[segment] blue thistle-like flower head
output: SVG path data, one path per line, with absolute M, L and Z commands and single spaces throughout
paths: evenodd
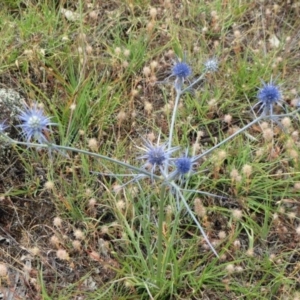
M 163 173 L 163 167 L 169 163 L 170 156 L 173 152 L 178 150 L 180 148 L 178 147 L 172 147 L 172 148 L 168 150 L 167 147 L 167 142 L 160 144 L 160 138 L 158 138 L 157 144 L 153 144 L 149 141 L 144 139 L 144 147 L 139 147 L 139 148 L 146 153 L 138 158 L 141 159 L 146 159 L 146 164 L 150 164 L 152 167 L 152 171 L 154 171 L 156 167 L 160 167 L 159 168 Z
M 172 71 L 172 76 L 174 76 L 180 78 L 182 80 L 183 80 L 190 76 L 192 72 L 191 73 L 191 68 L 187 63 L 183 62 L 181 62 L 177 61 L 175 65 L 173 66 Z
M 183 175 L 187 174 L 188 173 L 192 170 L 192 164 L 193 166 L 192 159 L 190 157 L 186 156 L 181 156 L 183 157 L 178 158 L 175 160 L 175 164 L 178 174 Z
M 208 60 L 204 63 L 205 71 L 208 72 L 216 72 L 218 69 L 218 60 L 215 58 L 213 58 Z
M 274 84 L 272 80 L 268 83 L 263 82 L 263 85 L 259 90 L 257 94 L 258 102 L 253 108 L 254 108 L 258 105 L 260 105 L 260 107 L 259 111 L 263 110 L 262 114 L 264 115 L 273 114 L 273 105 L 278 105 L 282 107 L 283 109 L 283 107 L 280 102 L 282 102 L 282 95 L 281 91 L 278 86 Z
M 22 130 L 25 137 L 26 137 L 28 143 L 32 138 L 36 140 L 40 143 L 47 142 L 47 138 L 45 136 L 45 132 L 50 131 L 48 127 L 52 125 L 56 125 L 57 124 L 51 122 L 51 118 L 45 116 L 43 111 L 36 103 L 31 107 L 25 106 L 24 110 L 20 112 L 19 119 L 23 122 L 19 126 Z
M 278 86 L 277 86 L 271 81 L 268 83 L 263 83 L 263 87 L 259 89 L 257 96 L 261 104 L 270 105 L 277 103 L 281 100 L 282 96 L 281 92 Z
M 171 180 L 172 180 L 177 177 L 182 178 L 189 173 L 191 173 L 193 172 L 193 168 L 196 163 L 196 157 L 190 157 L 188 154 L 188 150 L 187 148 L 185 152 L 181 157 L 172 159 L 172 163 L 174 164 L 175 168 L 175 170 L 169 175 L 168 179 Z
M 170 76 L 175 76 L 175 83 L 174 85 L 176 90 L 179 91 L 180 91 L 184 82 L 192 73 L 191 67 L 184 61 L 186 60 L 180 61 L 177 57 L 176 60 L 175 64 L 172 69 L 172 72 Z

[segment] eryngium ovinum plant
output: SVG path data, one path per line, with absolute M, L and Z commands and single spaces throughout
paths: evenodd
M 10 143 L 36 148 L 45 148 L 49 149 L 49 154 L 52 151 L 58 151 L 62 153 L 69 151 L 80 153 L 91 156 L 123 166 L 133 172 L 133 179 L 128 181 L 120 187 L 125 188 L 130 184 L 134 184 L 146 179 L 159 187 L 160 191 L 159 200 L 159 204 L 157 248 L 157 280 L 159 281 L 162 275 L 163 261 L 163 225 L 166 202 L 171 196 L 177 202 L 177 215 L 185 208 L 195 223 L 207 244 L 216 257 L 220 257 L 219 256 L 192 210 L 189 204 L 189 199 L 198 193 L 210 196 L 224 198 L 221 196 L 213 195 L 204 191 L 187 189 L 187 184 L 188 180 L 195 172 L 194 167 L 200 159 L 209 154 L 214 150 L 249 128 L 264 118 L 268 118 L 277 121 L 279 117 L 289 116 L 296 112 L 289 113 L 278 115 L 273 115 L 273 106 L 282 104 L 282 95 L 280 89 L 272 80 L 268 83 L 263 83 L 257 94 L 258 102 L 253 108 L 258 106 L 260 115 L 251 122 L 211 148 L 200 154 L 193 156 L 189 155 L 189 151 L 187 148 L 181 149 L 181 147 L 172 145 L 174 128 L 176 119 L 176 115 L 180 99 L 183 94 L 192 90 L 196 84 L 205 79 L 206 74 L 218 71 L 218 61 L 214 58 L 204 62 L 204 69 L 202 75 L 191 83 L 189 79 L 192 73 L 191 67 L 183 60 L 176 59 L 173 66 L 171 74 L 164 82 L 169 82 L 173 77 L 176 96 L 171 121 L 168 140 L 162 141 L 160 133 L 156 144 L 143 138 L 143 146 L 138 148 L 143 152 L 138 158 L 144 161 L 144 164 L 132 165 L 107 156 L 81 149 L 51 143 L 51 126 L 55 126 L 50 117 L 45 116 L 43 109 L 39 107 L 36 102 L 30 106 L 25 104 L 23 109 L 19 115 L 20 124 L 19 126 L 26 141 L 13 140 L 6 133 L 7 126 L 4 120 L 0 125 L 0 136 Z M 111 174 L 111 176 L 119 176 L 116 174 Z

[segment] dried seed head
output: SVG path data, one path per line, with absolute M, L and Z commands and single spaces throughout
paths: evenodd
M 115 50 L 116 55 L 119 56 L 121 53 L 121 48 L 120 47 L 116 47 Z
M 295 182 L 294 185 L 294 189 L 298 191 L 300 190 L 300 182 Z
M 55 217 L 53 220 L 53 225 L 57 227 L 61 227 L 62 225 L 62 219 L 59 217 Z
M 81 249 L 81 242 L 79 240 L 75 240 L 73 241 L 72 242 L 73 248 L 78 251 Z
M 291 136 L 294 141 L 298 141 L 299 139 L 299 132 L 297 131 L 293 131 L 291 135 Z
M 151 32 L 153 29 L 155 25 L 155 23 L 153 19 L 152 21 L 148 22 L 146 26 L 148 32 Z
M 153 70 L 157 68 L 158 64 L 158 62 L 156 61 L 152 61 L 150 64 L 151 69 Z
M 273 7 L 274 13 L 278 13 L 280 10 L 280 6 L 278 4 L 274 4 Z
M 228 264 L 226 267 L 226 271 L 230 274 L 232 274 L 235 270 L 235 268 L 233 264 Z
M 85 196 L 91 196 L 93 192 L 92 189 L 88 188 L 86 188 L 85 192 Z
M 276 256 L 273 252 L 271 255 L 270 253 L 269 259 L 270 261 L 274 262 L 276 258 Z
M 91 54 L 93 51 L 93 49 L 91 45 L 87 44 L 85 49 L 86 49 L 87 54 Z
M 147 134 L 147 139 L 151 142 L 153 142 L 155 139 L 156 138 L 154 132 L 151 132 Z
M 157 13 L 157 9 L 153 7 L 151 7 L 149 12 L 152 19 L 153 18 L 154 19 L 156 17 Z
M 131 91 L 131 95 L 134 97 L 136 97 L 139 93 L 140 92 L 136 89 L 134 89 Z
M 273 129 L 269 128 L 268 128 L 264 130 L 263 131 L 263 137 L 265 140 L 265 141 L 269 142 L 267 141 L 272 141 L 274 134 L 274 133 Z
M 125 111 L 122 110 L 118 113 L 117 118 L 119 124 L 120 124 L 127 119 L 127 113 L 126 115 Z
M 223 161 L 227 156 L 227 152 L 224 150 L 219 150 L 217 154 L 218 159 L 219 161 Z
M 219 259 L 221 260 L 219 261 L 225 262 L 227 260 L 227 256 L 224 252 L 223 254 L 221 254 Z
M 218 234 L 218 236 L 221 240 L 226 238 L 227 235 L 225 231 L 220 231 Z
M 126 61 L 123 61 L 122 65 L 125 69 L 126 68 L 129 66 L 129 62 L 125 60 Z
M 224 122 L 228 124 L 230 124 L 232 121 L 232 116 L 228 114 L 227 113 L 224 117 Z
M 60 250 L 57 250 L 56 255 L 58 259 L 64 260 L 68 260 L 70 259 L 69 255 L 66 250 L 62 249 L 58 249 Z
M 271 15 L 272 12 L 271 11 L 269 8 L 266 8 L 265 14 L 267 15 Z
M 92 259 L 96 261 L 99 261 L 100 260 L 100 256 L 99 253 L 98 253 L 95 251 L 91 251 L 89 254 L 91 258 Z
M 73 102 L 70 106 L 70 110 L 73 111 L 76 109 L 76 104 L 74 103 Z
M 260 157 L 264 155 L 265 151 L 265 149 L 261 147 L 262 148 L 258 148 L 255 153 L 257 157 Z
M 84 233 L 80 230 L 78 229 L 74 231 L 74 235 L 76 239 L 81 240 L 83 240 L 85 237 Z
M 114 184 L 113 186 L 113 190 L 117 195 L 122 189 L 122 185 Z
M 44 188 L 47 190 L 53 190 L 54 188 L 54 182 L 52 181 L 47 181 L 46 183 L 45 181 Z
M 123 53 L 125 57 L 128 57 L 130 54 L 130 50 L 128 49 L 124 49 L 124 52 Z
M 4 263 L 0 263 L 0 277 L 4 277 L 7 276 L 8 271 L 7 267 Z
M 204 207 L 200 198 L 196 198 L 194 201 L 194 210 L 197 216 L 202 217 L 204 217 L 206 214 L 206 208 Z
M 240 177 L 239 173 L 237 169 L 233 169 L 230 173 L 230 176 L 232 180 L 236 180 L 239 176 Z
M 290 157 L 290 158 L 294 159 L 298 159 L 298 157 L 299 155 L 297 150 L 293 149 L 289 149 L 288 153 Z
M 52 237 L 51 235 L 50 242 L 51 244 L 57 247 L 59 246 L 60 242 L 59 238 L 57 236 L 53 235 Z
M 235 240 L 233 244 L 234 248 L 239 249 L 240 249 L 241 245 L 241 244 L 240 240 L 236 239 L 238 240 Z
M 144 105 L 144 109 L 145 111 L 148 115 L 152 112 L 153 108 L 153 107 L 152 103 L 151 103 L 147 101 L 145 101 Z
M 236 266 L 235 268 L 235 272 L 238 273 L 242 273 L 244 271 L 243 267 L 239 266 Z
M 36 256 L 40 254 L 40 249 L 37 247 L 32 247 L 34 248 L 30 248 L 29 250 L 32 255 Z
M 105 225 L 101 227 L 101 232 L 104 236 L 104 234 L 108 234 L 109 232 L 109 227 Z
M 88 147 L 93 151 L 98 151 L 98 143 L 96 138 L 92 138 L 88 140 Z
M 262 122 L 261 125 L 262 130 L 264 130 L 268 128 L 269 128 L 269 123 L 267 122 Z
M 217 18 L 218 16 L 218 15 L 217 11 L 211 11 L 211 17 L 213 18 Z
M 208 27 L 204 26 L 201 31 L 203 32 L 201 33 L 206 33 L 208 31 Z
M 296 213 L 294 212 L 290 212 L 289 211 L 288 216 L 290 220 L 294 220 L 296 217 Z
M 92 11 L 89 13 L 89 17 L 93 20 L 96 20 L 98 16 L 97 12 L 96 11 Z
M 150 67 L 145 66 L 143 69 L 143 73 L 146 77 L 150 76 L 151 72 L 151 71 Z
M 247 164 L 245 164 L 242 169 L 243 174 L 247 177 L 249 177 L 252 173 L 252 166 L 251 166 Z
M 290 149 L 294 147 L 295 145 L 295 143 L 293 139 L 289 138 L 288 138 L 285 143 L 285 147 L 286 149 Z
M 234 37 L 238 39 L 241 37 L 241 32 L 239 30 L 235 30 L 234 33 Z
M 123 200 L 119 200 L 118 202 L 117 200 L 116 206 L 119 211 L 123 211 L 125 209 L 126 205 L 124 201 Z
M 254 255 L 254 249 L 253 248 L 249 248 L 246 252 L 246 255 L 250 257 L 253 257 Z
M 133 282 L 130 280 L 127 279 L 124 281 L 124 285 L 126 289 L 133 290 L 131 289 L 135 286 L 134 282 Z
M 291 105 L 291 106 L 295 107 L 299 107 L 299 98 L 296 98 L 292 99 L 290 103 Z
M 156 76 L 152 74 L 150 77 L 150 79 L 149 79 L 151 84 L 152 84 L 153 87 L 155 85 L 157 81 L 157 77 Z
M 284 117 L 281 121 L 282 125 L 286 128 L 289 128 L 291 125 L 291 119 L 288 117 Z
M 95 198 L 91 198 L 88 203 L 89 207 L 92 208 L 96 205 L 96 201 L 97 202 Z
M 232 211 L 232 215 L 233 219 L 238 220 L 240 220 L 241 219 L 243 215 L 242 211 L 238 209 L 235 209 Z
M 217 106 L 217 100 L 214 98 L 208 101 L 208 106 L 210 110 L 212 110 L 216 108 Z

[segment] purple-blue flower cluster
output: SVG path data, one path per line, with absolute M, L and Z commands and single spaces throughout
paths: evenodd
M 168 150 L 167 147 L 167 143 L 164 143 L 160 144 L 160 138 L 158 138 L 157 144 L 153 144 L 149 141 L 143 138 L 144 142 L 144 147 L 140 147 L 141 150 L 145 152 L 146 153 L 138 158 L 141 159 L 145 159 L 146 163 L 144 167 L 148 164 L 152 166 L 152 172 L 155 171 L 156 167 L 159 167 L 162 173 L 165 165 L 169 164 L 170 155 L 179 149 L 179 147 L 172 147 L 172 148 Z
M 150 141 L 144 139 L 144 147 L 138 147 L 146 153 L 138 158 L 147 160 L 143 167 L 146 167 L 148 164 L 152 166 L 151 171 L 154 172 L 157 166 L 163 175 L 168 175 L 164 173 L 164 167 L 168 167 L 172 166 L 175 167 L 175 170 L 169 174 L 168 179 L 181 178 L 192 172 L 195 161 L 194 157 L 188 156 L 188 149 L 183 156 L 176 158 L 172 158 L 171 155 L 174 152 L 180 149 L 180 147 L 173 147 L 168 150 L 166 142 L 161 144 L 159 142 L 159 138 L 157 144 L 153 145 Z
M 181 157 L 180 157 L 176 159 L 175 158 L 175 162 L 176 170 L 179 175 L 184 175 L 188 173 L 192 170 L 192 167 L 193 163 L 191 158 L 186 155 Z
M 49 127 L 56 124 L 52 122 L 50 117 L 45 116 L 43 111 L 36 103 L 31 107 L 25 106 L 24 110 L 20 112 L 19 118 L 22 123 L 18 126 L 22 129 L 23 134 L 27 140 L 29 143 L 32 139 L 37 141 L 40 143 L 48 142 L 45 134 L 50 131 Z
M 182 80 L 183 80 L 190 76 L 192 72 L 191 69 L 191 68 L 187 63 L 183 62 L 178 62 L 173 66 L 172 71 L 172 76 L 174 76 L 180 78 Z
M 192 70 L 190 66 L 184 61 L 179 61 L 178 57 L 177 59 L 176 57 L 176 61 L 172 69 L 172 72 L 170 76 L 169 77 L 175 76 L 175 81 L 174 85 L 176 90 L 179 91 L 180 91 L 185 80 L 192 74 Z
M 253 108 L 254 108 L 259 105 L 260 107 L 259 111 L 263 110 L 262 111 L 263 115 L 272 115 L 273 113 L 273 105 L 278 105 L 283 106 L 281 105 L 282 99 L 282 95 L 281 91 L 278 86 L 274 84 L 272 80 L 268 83 L 263 82 L 263 85 L 259 90 L 257 94 L 258 102 Z

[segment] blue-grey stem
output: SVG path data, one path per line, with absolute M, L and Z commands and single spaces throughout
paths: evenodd
M 167 151 L 169 152 L 172 146 L 172 142 L 174 127 L 175 126 L 176 114 L 180 98 L 181 94 L 181 92 L 177 90 L 176 91 L 176 95 L 175 102 L 174 106 L 173 111 L 171 122 L 169 134 L 168 145 Z
M 188 86 L 179 93 L 182 94 L 186 92 L 192 88 L 192 87 L 203 79 L 207 72 L 205 71 L 202 75 Z
M 175 89 L 176 91 L 176 96 L 173 111 L 170 127 L 168 143 L 168 151 L 171 149 L 172 145 L 172 141 L 175 123 L 178 106 L 181 95 L 187 91 L 191 88 L 197 83 L 204 78 L 204 77 L 206 73 L 205 71 L 201 76 L 192 83 L 189 86 L 182 90 Z
M 228 197 L 221 196 L 207 192 L 202 191 L 198 190 L 190 189 L 184 189 L 184 188 L 180 190 L 184 191 L 200 194 L 205 195 L 211 197 L 217 198 L 225 200 L 228 200 Z
M 260 116 L 254 120 L 228 137 L 221 141 L 221 142 L 210 148 L 206 151 L 205 152 L 198 155 L 194 157 L 194 162 L 198 160 L 202 157 L 205 156 L 225 143 L 241 133 L 252 126 L 253 125 L 258 122 L 264 118 L 266 118 L 266 116 Z
M 26 142 L 17 141 L 12 139 L 8 137 L 5 137 L 8 141 L 9 142 L 13 144 L 22 145 L 30 147 L 43 148 L 48 148 L 64 150 L 80 153 L 90 156 L 102 159 L 122 166 L 132 170 L 138 173 L 139 174 L 143 174 L 150 178 L 153 178 L 158 180 L 163 178 L 157 175 L 147 171 L 145 169 L 136 167 L 118 160 L 99 154 L 80 149 L 71 147 L 58 145 L 54 144 L 42 144 Z
M 170 183 L 176 190 L 186 208 L 188 212 L 196 224 L 200 231 L 204 239 L 212 251 L 215 255 L 215 256 L 219 258 L 219 256 L 218 254 L 211 243 L 210 242 L 204 230 L 197 219 L 189 206 L 180 190 L 180 189 L 174 182 L 170 182 Z
M 300 110 L 300 108 L 298 108 L 298 109 L 290 113 L 283 114 L 279 115 L 262 115 L 258 117 L 251 122 L 228 137 L 206 151 L 194 157 L 193 162 L 195 162 L 202 157 L 205 156 L 214 150 L 241 133 L 252 126 L 253 125 L 263 119 L 268 119 L 268 118 L 272 120 L 274 118 L 280 118 L 288 116 L 291 116 Z

